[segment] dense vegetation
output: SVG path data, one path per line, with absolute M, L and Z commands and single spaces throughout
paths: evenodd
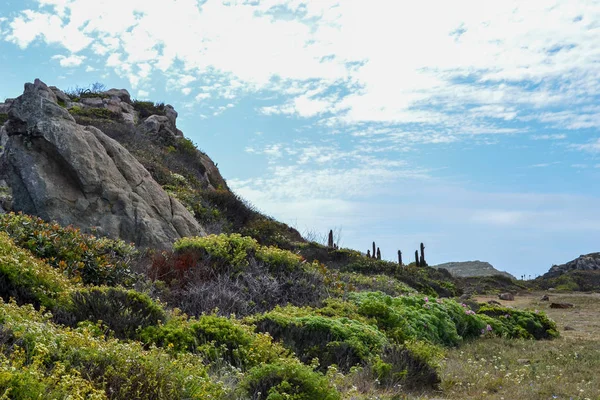
M 96 237 L 20 214 L 0 215 L 0 327 L 0 391 L 11 398 L 64 398 L 68 392 L 73 398 L 208 399 L 342 399 L 361 381 L 378 381 L 381 389 L 389 393 L 437 387 L 439 366 L 445 348 L 452 348 L 466 341 L 496 336 L 510 338 L 555 338 L 556 326 L 544 314 L 497 307 L 483 307 L 476 313 L 465 305 L 436 295 L 434 288 L 448 290 L 452 288 L 428 277 L 431 272 L 415 271 L 413 281 L 433 292 L 422 295 L 402 281 L 411 268 L 405 271 L 382 264 L 373 271 L 376 286 L 385 276 L 394 282 L 386 286 L 392 294 L 360 288 L 350 283 L 348 277 L 372 280 L 365 265 L 374 262 L 350 252 L 350 264 L 334 263 L 330 266 L 278 247 L 261 245 L 255 239 L 235 233 L 180 239 L 169 253 L 141 254 L 123 242 Z M 334 259 L 341 250 L 325 249 Z

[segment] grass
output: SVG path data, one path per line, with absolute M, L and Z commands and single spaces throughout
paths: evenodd
M 569 302 L 576 306 L 572 309 L 551 309 L 548 302 L 539 301 L 544 293 L 536 292 L 522 296 L 518 296 L 514 302 L 502 302 L 520 308 L 532 308 L 542 310 L 557 322 L 562 337 L 551 341 L 513 340 L 496 338 L 468 343 L 458 348 L 448 351 L 441 369 L 441 392 L 431 397 L 454 399 L 600 399 L 600 380 L 596 379 L 600 367 L 600 294 L 586 294 L 578 293 L 550 294 L 550 302 Z M 492 297 L 479 297 L 478 301 L 488 301 Z M 575 330 L 565 330 L 566 326 Z

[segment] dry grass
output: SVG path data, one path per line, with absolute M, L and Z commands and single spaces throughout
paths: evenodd
M 465 344 L 459 348 L 450 350 L 442 366 L 442 392 L 434 395 L 439 398 L 461 399 L 600 399 L 600 294 L 565 293 L 557 294 L 550 292 L 550 302 L 543 302 L 539 300 L 544 293 L 539 292 L 516 297 L 515 301 L 500 301 L 505 305 L 520 308 L 537 309 L 545 312 L 557 322 L 561 337 L 552 341 L 507 340 L 498 338 L 479 340 Z M 576 305 L 571 309 L 549 309 L 551 302 L 567 302 Z M 481 296 L 477 300 L 481 302 L 497 298 Z M 566 325 L 575 330 L 565 330 Z

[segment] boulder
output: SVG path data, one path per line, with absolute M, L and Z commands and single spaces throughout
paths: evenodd
M 124 102 L 131 104 L 131 98 L 129 92 L 125 89 L 116 89 L 114 88 L 102 93 L 110 97 L 115 97 Z
M 56 94 L 38 79 L 33 84 L 27 83 L 23 95 L 16 99 L 9 109 L 5 133 L 8 139 L 0 157 L 0 179 L 4 179 L 12 191 L 13 209 L 41 217 L 46 220 L 55 220 L 64 225 L 72 224 L 86 230 L 96 227 L 99 233 L 115 238 L 120 238 L 144 247 L 170 248 L 173 241 L 184 236 L 203 235 L 204 231 L 185 207 L 168 195 L 141 164 L 121 145 L 96 128 L 78 125 L 70 114 L 56 103 Z
M 541 301 L 549 301 L 549 297 L 548 295 L 544 295 L 540 300 Z
M 514 295 L 511 293 L 502 293 L 498 295 L 499 299 L 502 300 L 509 301 L 513 301 L 514 299 Z
M 171 120 L 166 116 L 155 115 L 151 115 L 141 124 L 137 127 L 137 133 L 139 134 L 156 136 L 164 139 L 169 140 L 178 136 L 178 132 L 171 124 Z
M 100 108 L 104 107 L 104 103 L 102 98 L 98 97 L 85 97 L 80 100 L 81 103 L 89 107 L 94 108 Z
M 573 304 L 569 303 L 551 303 L 550 306 L 550 308 L 557 309 L 564 309 L 573 308 L 574 306 Z
M 63 102 L 65 106 L 71 102 L 71 100 L 68 95 L 67 95 L 61 90 L 54 86 L 50 86 L 49 89 L 53 91 L 53 92 L 57 98 L 57 100 Z

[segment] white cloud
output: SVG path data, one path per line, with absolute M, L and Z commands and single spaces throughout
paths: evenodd
M 518 211 L 496 210 L 481 210 L 483 211 L 478 211 L 473 214 L 472 220 L 479 223 L 483 223 L 487 224 L 504 226 L 515 225 L 522 223 L 526 215 L 525 213 Z
M 199 94 L 195 96 L 195 100 L 199 102 L 203 100 L 209 99 L 212 96 L 208 93 L 199 93 Z
M 562 140 L 567 138 L 567 135 L 563 134 L 540 134 L 538 135 L 533 135 L 532 134 L 531 139 L 536 140 Z
M 57 60 L 58 60 L 60 65 L 63 67 L 76 67 L 82 64 L 86 57 L 84 56 L 71 55 L 69 56 L 60 55 L 56 55 L 52 57 L 52 59 Z
M 585 144 L 573 144 L 569 147 L 575 148 L 574 149 L 592 153 L 600 153 L 600 138 Z
M 186 88 L 182 88 L 181 90 L 182 94 L 186 96 L 190 94 L 192 90 L 191 88 L 187 87 Z
M 8 22 L 9 32 L 5 39 L 25 48 L 38 39 L 76 53 L 88 48 L 96 54 L 107 58 L 107 65 L 121 77 L 128 79 L 134 88 L 144 84 L 157 71 L 167 76 L 169 90 L 185 91 L 196 80 L 206 87 L 195 99 L 200 102 L 209 96 L 233 99 L 247 92 L 272 91 L 282 95 L 261 110 L 265 113 L 291 114 L 303 118 L 322 118 L 326 126 L 347 129 L 370 123 L 396 126 L 419 125 L 412 133 L 415 142 L 444 143 L 464 139 L 460 135 L 530 133 L 504 125 L 518 121 L 538 121 L 552 127 L 579 129 L 600 127 L 600 112 L 585 108 L 597 103 L 600 90 L 597 65 L 600 58 L 600 45 L 592 21 L 600 20 L 600 5 L 585 0 L 527 1 L 509 0 L 484 4 L 475 0 L 407 2 L 348 0 L 301 1 L 297 0 L 230 1 L 165 0 L 161 2 L 108 0 L 99 3 L 85 0 L 38 0 L 39 10 L 25 10 Z M 573 105 L 572 110 L 559 110 L 565 104 Z

